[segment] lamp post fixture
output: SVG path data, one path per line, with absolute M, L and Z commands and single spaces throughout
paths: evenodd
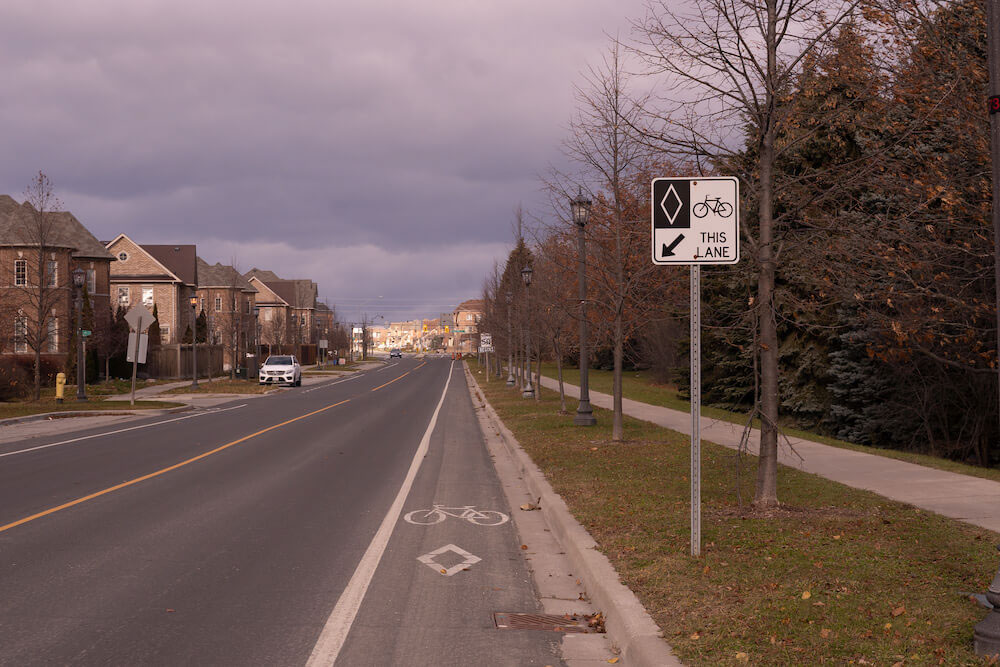
M 197 296 L 193 295 L 188 299 L 191 307 L 192 317 L 192 379 L 191 389 L 198 389 L 197 352 L 197 325 L 196 310 L 198 302 Z
M 512 293 L 508 290 L 505 294 L 506 307 L 507 329 L 508 365 L 508 375 L 505 386 L 510 387 L 514 386 L 516 382 L 513 373 L 513 344 L 511 322 L 510 314 L 512 298 Z
M 578 408 L 573 420 L 575 425 L 586 426 L 592 426 L 597 423 L 589 399 L 589 379 L 588 375 L 589 357 L 587 349 L 586 286 L 585 268 L 586 264 L 585 237 L 585 227 L 589 219 L 592 202 L 582 194 L 582 186 L 578 191 L 577 197 L 571 200 L 570 204 L 573 221 L 578 230 L 578 245 L 579 249 L 578 268 L 578 283 L 580 308 L 579 333 L 580 360 L 579 364 L 580 374 L 580 395 Z
M 532 269 L 530 265 L 525 265 L 520 272 L 525 285 L 527 325 L 525 342 L 526 348 L 526 363 L 527 369 L 526 380 L 527 382 L 522 391 L 522 398 L 533 398 L 535 394 L 532 378 L 531 359 L 531 349 L 530 344 L 531 340 L 530 321 L 530 287 L 532 276 Z
M 82 402 L 87 401 L 87 397 L 85 393 L 85 365 L 83 347 L 82 324 L 82 292 L 86 279 L 86 272 L 78 268 L 72 271 L 72 280 L 74 288 L 74 304 L 76 312 L 77 356 L 77 400 Z

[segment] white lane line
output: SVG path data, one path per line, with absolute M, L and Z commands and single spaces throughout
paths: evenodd
M 232 407 L 202 412 L 186 416 L 143 425 L 136 426 L 112 431 L 84 436 L 67 440 L 9 452 L 0 454 L 0 458 L 74 443 L 90 439 L 102 437 L 147 428 L 160 425 L 218 413 L 245 407 L 247 403 Z
M 384 366 L 376 371 L 374 372 L 380 372 L 389 368 L 391 368 L 397 365 L 399 365 L 399 362 L 397 362 L 386 366 Z
M 307 667 L 333 666 L 342 648 L 396 524 L 397 524 L 405 502 L 418 470 L 429 447 L 430 439 L 449 386 L 454 366 L 453 362 L 440 399 L 412 460 L 409 470 L 392 505 L 385 516 L 378 530 L 328 619 L 307 662 Z

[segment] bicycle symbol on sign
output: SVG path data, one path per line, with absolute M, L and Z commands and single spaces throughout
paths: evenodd
M 722 202 L 720 197 L 710 197 L 706 196 L 705 201 L 694 204 L 692 211 L 693 215 L 698 218 L 704 218 L 710 211 L 718 215 L 723 218 L 728 218 L 733 212 L 733 206 L 726 202 Z
M 474 506 L 449 507 L 435 504 L 432 509 L 424 509 L 412 511 L 404 515 L 404 519 L 411 524 L 420 525 L 430 525 L 442 522 L 448 517 L 463 519 L 475 525 L 486 526 L 497 526 L 507 522 L 510 518 L 505 514 L 497 511 L 487 510 L 476 510 Z

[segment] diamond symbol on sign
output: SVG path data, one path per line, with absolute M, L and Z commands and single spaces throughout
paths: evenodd
M 673 185 L 671 184 L 660 203 L 661 208 L 668 219 L 672 226 L 683 205 L 683 202 L 677 193 Z
M 480 562 L 480 558 L 452 544 L 450 544 L 418 557 L 417 560 L 427 565 L 444 576 L 451 576 L 473 564 Z M 449 568 L 445 568 L 434 559 L 439 556 L 450 551 L 464 560 Z

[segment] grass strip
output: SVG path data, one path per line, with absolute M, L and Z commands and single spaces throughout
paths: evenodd
M 21 417 L 56 412 L 96 411 L 100 412 L 114 410 L 166 409 L 183 406 L 183 403 L 160 401 L 136 401 L 134 407 L 126 400 L 89 400 L 85 402 L 77 402 L 74 397 L 68 397 L 63 404 L 57 404 L 54 399 L 43 399 L 38 402 L 26 403 L 0 403 L 0 419 Z
M 782 424 L 782 432 L 789 437 L 796 437 L 832 446 L 909 462 L 946 471 L 978 477 L 1000 482 L 1000 469 L 979 467 L 926 454 L 861 445 L 799 429 Z M 624 398 L 690 413 L 690 404 L 688 400 L 679 396 L 675 386 L 656 383 L 649 372 L 644 371 L 623 373 L 622 388 Z M 589 386 L 591 390 L 608 394 L 612 393 L 613 371 L 589 369 Z M 702 416 L 742 425 L 746 424 L 747 414 L 707 406 L 703 406 L 701 412 Z M 564 382 L 579 386 L 579 369 L 563 367 Z M 542 374 L 553 379 L 557 378 L 556 364 L 542 364 Z M 755 420 L 754 427 L 759 429 L 759 420 Z
M 972 651 L 973 627 L 987 612 L 959 591 L 984 591 L 997 569 L 996 534 L 786 467 L 779 471 L 779 496 L 786 505 L 768 513 L 753 512 L 745 503 L 752 497 L 756 458 L 743 457 L 738 483 L 735 451 L 703 442 L 703 555 L 694 559 L 689 552 L 689 439 L 684 435 L 626 417 L 627 443 L 610 442 L 610 412 L 597 408 L 598 427 L 582 428 L 571 424 L 577 401 L 568 401 L 569 415 L 559 415 L 557 395 L 545 389 L 538 404 L 499 382 L 479 387 L 576 516 L 664 631 L 664 637 L 687 665 L 914 664 L 982 664 Z
M 210 382 L 206 380 L 199 379 L 199 386 L 195 390 L 189 385 L 174 388 L 160 393 L 165 394 L 262 394 L 272 389 L 275 385 L 262 385 L 256 380 L 230 379 L 215 379 Z

